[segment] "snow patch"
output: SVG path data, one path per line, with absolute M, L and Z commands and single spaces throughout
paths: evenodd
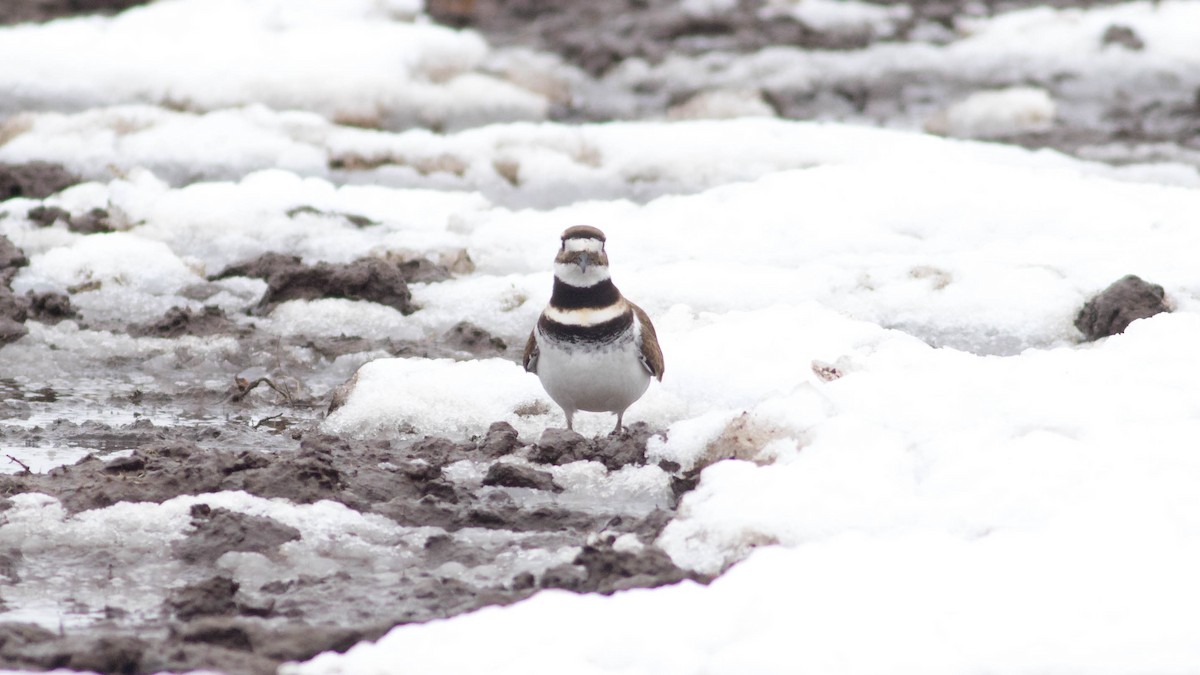
M 468 436 L 484 432 L 493 421 L 509 421 L 521 434 L 537 436 L 548 424 L 545 413 L 525 417 L 517 415 L 516 409 L 541 403 L 541 409 L 549 410 L 545 396 L 536 378 L 511 361 L 498 359 L 458 362 L 447 360 L 407 359 L 379 359 L 366 364 L 359 369 L 355 386 L 346 403 L 324 421 L 321 428 L 330 433 L 364 437 L 380 433 L 394 433 L 409 425 L 423 434 Z

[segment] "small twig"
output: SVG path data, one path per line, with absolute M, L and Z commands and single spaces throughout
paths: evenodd
M 11 462 L 15 463 L 21 467 L 26 474 L 31 474 L 32 472 L 29 466 L 23 462 L 12 455 L 7 453 L 6 457 L 7 456 Z
M 289 388 L 285 385 L 277 385 L 272 381 L 267 379 L 266 383 L 269 387 L 284 397 L 286 403 L 289 405 L 293 405 L 293 398 Z
M 270 388 L 282 396 L 287 404 L 291 405 L 293 401 L 291 393 L 286 386 L 277 385 L 270 379 L 266 377 L 261 377 L 255 380 L 251 381 L 239 377 L 235 377 L 235 386 L 237 390 L 231 395 L 230 400 L 237 402 L 242 400 L 254 389 L 261 384 L 265 384 Z
M 282 418 L 284 414 L 282 412 L 277 414 L 262 418 L 256 424 L 255 422 L 254 428 L 256 429 L 260 427 L 267 422 L 274 419 Z

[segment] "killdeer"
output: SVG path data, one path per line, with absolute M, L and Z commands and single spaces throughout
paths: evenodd
M 624 411 L 644 394 L 652 376 L 661 381 L 664 370 L 663 357 L 651 319 L 641 308 L 624 298 L 610 279 L 604 232 L 592 226 L 573 226 L 562 232 L 561 247 L 556 257 L 553 289 L 549 304 L 542 313 L 526 344 L 523 362 L 526 371 L 536 373 L 549 396 L 564 410 L 568 429 L 573 429 L 573 416 L 578 411 L 617 413 L 615 433 L 621 431 Z

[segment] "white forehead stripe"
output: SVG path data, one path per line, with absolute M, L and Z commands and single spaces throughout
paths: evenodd
M 609 306 L 601 308 L 575 309 L 562 310 L 549 305 L 544 311 L 545 315 L 552 320 L 561 324 L 577 326 L 594 326 L 615 319 L 623 315 L 628 309 L 627 304 L 622 301 Z
M 570 251 L 588 251 L 599 252 L 603 250 L 604 246 L 604 242 L 597 239 L 589 238 L 573 238 L 564 240 L 565 250 Z

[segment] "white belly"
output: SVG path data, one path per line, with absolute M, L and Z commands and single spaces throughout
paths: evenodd
M 643 395 L 648 388 L 651 377 L 640 361 L 637 347 L 630 334 L 599 349 L 583 350 L 572 344 L 570 350 L 544 338 L 539 334 L 538 339 L 540 355 L 537 366 L 537 374 L 545 390 L 558 405 L 568 411 L 609 412 L 621 412 Z

